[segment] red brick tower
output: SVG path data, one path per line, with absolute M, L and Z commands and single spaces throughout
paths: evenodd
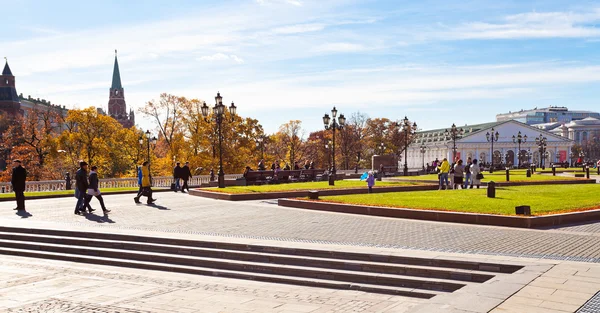
M 12 73 L 9 66 L 7 60 L 1 76 L 0 74 L 0 111 L 7 113 L 11 116 L 15 116 L 18 114 L 22 114 L 19 97 L 18 97 L 15 85 L 15 78 Z
M 124 90 L 122 86 L 121 81 L 119 67 L 116 53 L 117 51 L 115 49 L 115 60 L 112 80 L 112 84 L 110 90 L 109 100 L 108 105 L 108 115 L 114 118 L 126 128 L 132 128 L 135 124 L 135 118 L 134 114 L 131 109 L 128 115 L 127 111 L 126 104 L 124 97 Z

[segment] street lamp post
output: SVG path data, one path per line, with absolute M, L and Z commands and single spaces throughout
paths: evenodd
M 411 126 L 411 124 L 407 117 L 405 115 L 405 117 L 402 121 L 402 130 L 404 133 L 404 168 L 403 172 L 404 176 L 407 176 L 408 174 L 407 157 L 407 153 L 408 147 L 410 143 L 409 141 L 409 137 L 412 137 L 415 133 L 417 129 L 417 125 L 415 121 Z M 462 127 L 460 130 L 460 135 L 462 135 Z M 453 125 L 454 129 L 456 128 L 454 124 Z M 455 138 L 454 140 L 454 147 L 455 145 Z M 454 152 L 456 150 L 455 146 L 454 148 Z
M 512 136 L 513 142 L 514 143 L 518 143 L 518 166 L 520 169 L 521 163 L 521 148 L 520 150 L 521 143 L 525 143 L 527 140 L 527 135 L 522 136 L 520 130 L 516 136 L 514 135 Z
M 331 168 L 331 149 L 332 143 L 329 139 L 325 145 L 326 151 L 327 149 L 328 157 L 327 166 L 328 172 Z
M 491 131 L 491 135 L 488 131 L 486 134 L 486 138 L 488 142 L 491 142 L 491 160 L 490 173 L 493 173 L 494 165 L 494 147 L 493 149 L 494 142 L 497 142 L 499 138 L 499 133 L 492 128 Z
M 540 167 L 545 170 L 545 160 L 547 156 L 547 150 L 546 152 L 547 142 L 547 138 L 540 134 L 539 137 L 534 138 L 537 146 L 538 144 L 538 147 L 540 155 Z
M 146 140 L 147 144 L 147 161 L 150 162 L 150 144 L 156 144 L 157 140 L 156 136 L 151 138 L 151 134 L 149 130 L 148 129 L 145 133 Z M 140 146 L 143 147 L 144 141 L 144 137 L 142 134 L 139 139 Z
M 421 144 L 421 146 L 419 147 L 421 155 L 422 155 L 422 165 L 424 171 L 425 169 L 425 164 L 424 159 L 427 148 L 428 147 L 424 145 L 426 144 Z
M 445 136 L 447 140 L 450 139 L 453 141 L 453 156 L 452 163 L 454 163 L 456 159 L 456 139 L 461 138 L 462 134 L 463 135 L 464 131 L 462 128 L 458 129 L 454 123 L 453 123 L 449 131 L 447 128 L 445 131 Z
M 383 155 L 385 152 L 385 148 L 386 148 L 383 142 L 381 142 L 380 145 L 380 155 Z
M 218 130 L 219 150 L 219 161 L 218 184 L 219 188 L 225 188 L 222 154 L 222 123 L 224 119 L 225 115 L 225 106 L 222 102 L 222 98 L 219 92 L 215 98 L 215 104 L 212 110 L 212 119 L 216 122 Z M 201 108 L 203 117 L 204 117 L 206 122 L 209 122 L 208 118 L 209 114 L 209 108 L 204 101 Z M 235 105 L 233 101 L 229 107 L 229 111 L 231 115 L 231 122 L 233 122 L 237 107 Z
M 264 159 L 264 147 L 267 136 L 263 135 L 260 135 L 257 139 L 256 146 L 260 149 L 261 155 L 261 160 Z
M 336 171 L 335 160 L 335 134 L 336 130 L 340 130 L 344 127 L 346 119 L 342 113 L 338 118 L 337 115 L 338 112 L 334 105 L 331 111 L 332 115 L 331 117 L 327 114 L 323 115 L 323 120 L 324 126 L 326 130 L 332 129 L 333 134 L 332 141 L 332 168 L 331 173 L 329 177 L 329 185 L 335 185 L 335 175 Z

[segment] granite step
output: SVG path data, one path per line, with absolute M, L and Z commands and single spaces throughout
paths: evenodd
M 426 267 L 442 268 L 495 273 L 513 273 L 522 268 L 522 266 L 514 265 L 483 262 L 474 262 L 457 260 L 433 259 L 403 256 L 351 252 L 327 250 L 306 249 L 249 244 L 169 238 L 104 233 L 85 231 L 72 231 L 45 229 L 23 228 L 0 226 L 0 232 L 16 234 L 35 234 L 40 235 L 117 241 L 122 242 L 143 243 L 198 248 L 206 248 L 246 252 L 275 254 L 289 256 L 334 259 L 350 261 L 359 261 L 399 265 L 397 264 Z
M 276 254 L 260 252 L 252 252 L 206 248 L 200 248 L 160 244 L 144 243 L 98 239 L 88 239 L 58 236 L 27 234 L 19 234 L 0 232 L 0 240 L 22 241 L 31 243 L 35 242 L 66 245 L 116 249 L 135 251 L 153 252 L 177 255 L 203 257 L 285 265 L 291 265 L 366 272 L 441 279 L 481 283 L 489 280 L 495 276 L 484 272 L 450 269 L 440 269 L 433 267 L 413 265 L 409 266 L 401 264 L 385 264 L 367 261 L 358 261 Z
M 424 291 L 414 288 L 394 286 L 387 286 L 364 283 L 358 283 L 315 278 L 309 279 L 275 274 L 253 273 L 248 272 L 209 268 L 197 266 L 189 266 L 165 263 L 151 262 L 103 257 L 99 256 L 79 255 L 73 254 L 4 247 L 0 247 L 0 254 L 75 262 L 91 264 L 114 266 L 149 270 L 153 270 L 219 277 L 250 280 L 272 283 L 278 283 L 334 289 L 351 290 L 355 290 L 372 293 L 376 293 L 417 298 L 428 299 L 440 294 L 446 294 L 446 292 L 431 290 Z
M 288 265 L 242 261 L 193 256 L 175 255 L 163 253 L 80 246 L 75 246 L 71 244 L 58 244 L 7 240 L 3 239 L 0 242 L 1 247 L 6 248 L 57 253 L 76 257 L 83 256 L 89 256 L 113 259 L 196 267 L 211 268 L 217 270 L 225 270 L 296 277 L 297 278 L 331 280 L 352 283 L 399 287 L 448 292 L 452 292 L 464 287 L 467 283 L 448 280 L 427 278 L 423 277 L 419 278 L 401 275 L 351 271 L 352 270 L 329 269 L 299 265 Z

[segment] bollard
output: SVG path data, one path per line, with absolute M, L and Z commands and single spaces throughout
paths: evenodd
M 597 166 L 597 175 L 600 175 L 600 166 Z
M 552 172 L 553 176 L 556 176 L 556 169 L 554 165 L 552 168 Z
M 515 213 L 518 215 L 525 215 L 530 216 L 531 214 L 530 206 L 524 205 L 520 206 L 515 207 Z
M 308 198 L 312 200 L 318 200 L 319 198 L 319 192 L 315 190 L 312 190 L 308 192 L 309 194 L 308 193 Z
M 490 181 L 487 186 L 487 197 L 490 198 L 495 198 L 496 189 L 495 186 L 495 182 L 491 181 Z
M 330 174 L 328 178 L 329 184 L 330 186 L 334 186 L 335 184 L 335 178 L 334 174 Z
M 510 173 L 508 168 L 506 168 L 506 180 L 507 182 L 510 181 Z
M 65 190 L 71 190 L 71 182 L 70 173 L 68 172 L 66 172 L 65 179 Z
M 527 169 L 526 173 L 526 177 L 530 178 L 531 176 L 531 169 Z
M 589 179 L 590 177 L 590 173 L 589 168 L 590 167 L 586 166 L 586 178 Z

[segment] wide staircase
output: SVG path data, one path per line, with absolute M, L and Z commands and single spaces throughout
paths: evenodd
M 258 245 L 152 237 L 104 233 L 6 227 L 0 227 L 0 254 L 152 270 L 252 280 L 266 282 L 362 291 L 428 299 L 440 294 L 451 293 L 469 284 L 481 284 L 499 274 L 504 275 L 518 271 L 522 266 L 437 259 L 431 259 L 350 252 L 292 248 Z

